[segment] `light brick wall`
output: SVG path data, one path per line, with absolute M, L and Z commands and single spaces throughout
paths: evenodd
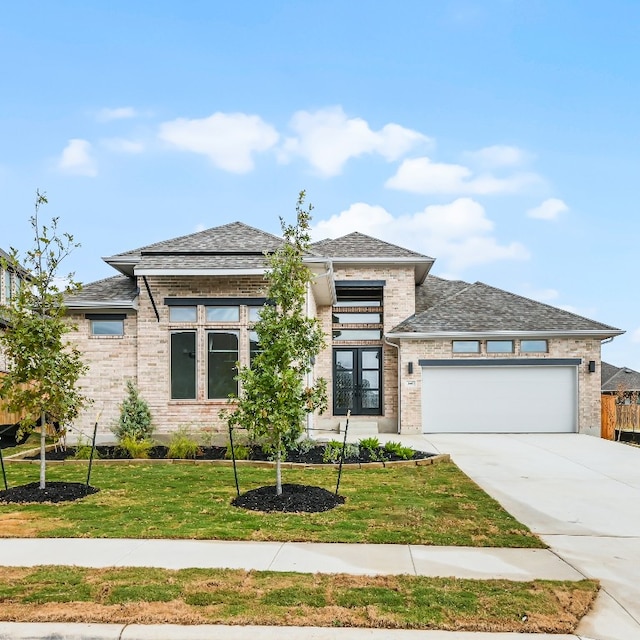
M 83 360 L 89 367 L 88 372 L 79 381 L 80 388 L 93 402 L 78 417 L 73 426 L 72 436 L 77 436 L 78 432 L 89 438 L 92 434 L 97 415 L 101 412 L 99 423 L 99 433 L 103 435 L 111 433 L 110 428 L 118 422 L 119 406 L 126 394 L 126 380 L 136 380 L 137 376 L 136 351 L 137 347 L 137 325 L 135 312 L 130 312 L 124 323 L 124 336 L 92 336 L 90 332 L 90 320 L 85 319 L 84 313 L 70 313 L 68 317 L 69 322 L 77 325 L 77 330 L 68 334 L 69 340 L 74 343 L 83 354 Z
M 484 344 L 482 346 L 483 352 L 479 354 L 452 354 L 452 340 L 403 340 L 401 347 L 402 396 L 401 417 L 401 432 L 407 434 L 422 432 L 421 413 L 422 372 L 418 363 L 419 359 L 457 359 L 461 360 L 479 358 L 582 358 L 582 364 L 578 366 L 578 429 L 581 434 L 600 435 L 600 340 L 584 339 L 556 338 L 548 340 L 549 353 L 543 354 L 522 354 L 517 350 L 512 354 L 486 354 Z M 596 373 L 588 373 L 588 363 L 591 359 L 596 362 Z M 408 362 L 413 362 L 413 374 L 408 373 Z

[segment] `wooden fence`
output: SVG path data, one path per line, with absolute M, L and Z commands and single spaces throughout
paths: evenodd
M 618 430 L 635 432 L 636 431 L 640 432 L 640 407 L 637 403 L 629 404 L 616 404 L 616 396 L 612 395 L 601 395 L 601 437 L 606 439 L 615 440 L 615 431 Z

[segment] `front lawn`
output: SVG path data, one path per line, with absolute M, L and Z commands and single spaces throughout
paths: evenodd
M 175 571 L 156 569 L 125 568 L 91 569 L 72 567 L 47 566 L 28 568 L 3 568 L 0 572 L 0 598 L 4 620 L 38 622 L 77 622 L 269 625 L 290 625 L 336 627 L 363 627 L 515 632 L 573 633 L 580 619 L 589 609 L 597 593 L 598 586 L 596 581 L 547 581 L 515 582 L 503 580 L 484 581 L 412 576 L 361 576 L 194 569 Z
M 0 537 L 72 537 L 161 538 L 377 543 L 512 547 L 545 547 L 540 540 L 505 511 L 452 463 L 418 466 L 344 470 L 340 490 L 347 503 L 327 512 L 310 514 L 259 513 L 234 507 L 230 504 L 235 495 L 233 471 L 230 467 L 186 463 L 99 464 L 94 466 L 91 484 L 101 491 L 75 502 L 52 504 L 0 504 Z M 334 491 L 337 471 L 332 468 L 284 470 L 283 482 L 315 485 Z M 239 471 L 241 492 L 274 482 L 273 469 L 243 466 Z M 86 476 L 87 463 L 67 463 L 48 466 L 48 480 L 83 482 Z M 9 486 L 37 481 L 38 465 L 17 462 L 6 464 Z

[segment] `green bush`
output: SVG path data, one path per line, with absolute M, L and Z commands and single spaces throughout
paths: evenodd
M 74 455 L 71 457 L 75 460 L 88 460 L 91 458 L 92 446 L 90 443 L 91 442 L 88 438 L 80 437 L 76 443 Z M 93 456 L 95 460 L 101 457 L 99 453 L 96 448 Z
M 324 463 L 335 463 L 339 462 L 340 456 L 342 450 L 343 444 L 341 441 L 333 440 L 326 443 L 322 458 Z
M 334 464 L 339 463 L 343 450 L 343 442 L 334 440 L 332 440 L 325 445 L 325 449 L 323 453 L 323 463 L 332 463 Z M 351 458 L 358 458 L 360 449 L 358 445 L 351 443 L 347 443 L 344 447 L 344 460 Z
M 305 454 L 312 450 L 317 445 L 316 441 L 315 441 L 310 438 L 306 437 L 297 442 L 294 448 L 299 454 Z
M 201 450 L 197 442 L 186 428 L 181 428 L 172 434 L 169 443 L 166 457 L 172 459 L 194 459 Z
M 234 443 L 233 452 L 232 451 L 231 443 L 229 441 L 225 454 L 225 459 L 229 460 L 233 459 L 232 453 L 235 454 L 235 460 L 245 460 L 249 459 L 251 450 L 249 446 L 244 444 Z
M 414 450 L 410 447 L 404 446 L 398 442 L 394 442 L 388 441 L 384 446 L 384 450 L 388 453 L 404 460 L 408 460 L 412 459 L 414 454 Z
M 381 446 L 379 439 L 376 437 L 370 437 L 359 440 L 360 451 L 364 454 L 368 456 L 371 461 L 382 461 L 386 460 L 388 456 L 386 455 L 384 450 Z
M 120 405 L 120 414 L 119 421 L 113 431 L 120 443 L 126 438 L 140 441 L 149 439 L 153 432 L 152 418 L 150 410 L 146 401 L 140 397 L 138 390 L 133 382 L 130 379 L 127 383 L 127 396 Z
M 134 459 L 148 459 L 150 451 L 154 444 L 152 440 L 147 438 L 140 440 L 130 436 L 125 436 L 120 441 L 117 448 L 122 452 L 127 454 Z

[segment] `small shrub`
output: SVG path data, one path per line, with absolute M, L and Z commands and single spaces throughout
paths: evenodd
M 381 446 L 379 439 L 376 437 L 370 437 L 359 440 L 360 451 L 372 461 L 382 461 L 386 460 L 388 456 L 386 455 L 384 450 Z
M 127 380 L 127 396 L 120 405 L 120 416 L 119 421 L 113 430 L 119 442 L 121 442 L 126 438 L 131 438 L 135 440 L 143 440 L 148 439 L 152 435 L 153 429 L 151 413 L 147 402 L 140 396 L 137 388 L 131 380 Z
M 323 463 L 334 463 L 338 462 L 340 458 L 340 454 L 343 446 L 342 442 L 335 440 L 333 440 L 326 443 L 325 446 L 322 457 Z
M 199 445 L 186 428 L 181 428 L 172 434 L 169 443 L 166 457 L 172 459 L 194 459 L 200 451 Z
M 388 454 L 393 455 L 401 459 L 405 460 L 409 460 L 413 458 L 414 451 L 411 447 L 407 447 L 398 442 L 393 442 L 389 441 L 384 445 L 384 449 Z
M 225 459 L 229 460 L 233 459 L 233 454 L 235 454 L 235 460 L 245 460 L 249 459 L 251 450 L 248 445 L 236 443 L 234 441 L 233 452 L 232 449 L 231 444 L 229 441 L 225 454 Z
M 306 437 L 297 442 L 295 446 L 295 450 L 300 454 L 305 454 L 310 452 L 313 448 L 317 446 L 317 443 L 310 438 Z
M 152 440 L 147 438 L 139 440 L 131 436 L 126 436 L 120 440 L 118 447 L 119 450 L 127 454 L 133 459 L 148 459 L 150 451 L 154 444 Z

